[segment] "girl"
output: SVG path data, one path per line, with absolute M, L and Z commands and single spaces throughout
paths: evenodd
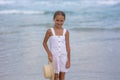
M 56 11 L 54 14 L 53 18 L 54 22 L 54 26 L 52 28 L 48 29 L 46 33 L 43 41 L 43 45 L 48 55 L 48 57 L 49 61 L 54 63 L 54 80 L 65 80 L 65 73 L 66 73 L 68 68 L 70 68 L 70 52 L 69 37 L 69 31 L 63 28 L 62 25 L 64 24 L 65 18 L 65 13 L 62 11 Z M 49 49 L 47 43 L 49 39 L 50 47 Z

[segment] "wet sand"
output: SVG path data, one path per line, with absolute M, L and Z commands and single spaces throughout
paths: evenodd
M 120 36 L 119 38 L 120 32 L 118 31 L 78 31 L 70 30 L 70 34 L 71 54 L 71 67 L 66 75 L 66 80 L 119 80 L 120 78 L 120 62 L 119 64 L 120 56 L 120 48 L 119 50 L 120 44 L 119 46 L 120 40 Z M 47 62 L 47 56 L 45 51 L 42 45 L 42 42 L 46 29 L 42 29 L 39 27 L 21 27 L 18 29 L 19 28 L 12 29 L 8 29 L 8 31 L 4 31 L 0 33 L 0 79 L 3 80 L 45 80 L 45 79 L 43 75 L 43 67 Z

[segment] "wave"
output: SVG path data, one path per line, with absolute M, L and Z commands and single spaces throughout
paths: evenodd
M 46 10 L 50 9 L 52 10 L 56 10 L 60 9 L 65 10 L 69 10 L 67 9 L 74 11 L 80 10 L 87 7 L 88 8 L 92 7 L 90 6 L 95 6 L 102 5 L 100 6 L 109 5 L 114 5 L 120 3 L 120 0 L 91 0 L 93 1 L 85 0 L 74 0 L 76 1 L 68 0 L 59 0 L 61 1 L 57 0 L 59 1 L 55 0 L 27 0 L 23 1 L 15 0 L 9 0 L 11 1 L 7 0 L 0 0 L 0 6 L 1 8 L 1 4 L 3 8 L 1 9 L 5 9 L 6 7 L 6 6 L 11 9 L 12 8 L 17 8 L 15 9 L 20 8 L 27 8 L 31 9 L 29 8 L 36 10 L 34 9 L 44 10 L 42 9 Z M 38 13 L 37 11 L 36 13 Z
M 92 28 L 70 28 L 70 30 L 77 31 L 105 31 L 103 30 L 112 31 L 120 31 L 120 27 L 110 28 L 94 28 L 90 27 Z
M 32 11 L 20 10 L 2 10 L 1 9 L 0 14 L 45 14 L 47 12 L 41 11 Z
M 120 3 L 120 0 L 101 0 L 96 2 L 99 4 L 106 5 L 115 5 Z
M 4 35 L 13 34 L 19 33 L 19 31 L 11 31 L 1 32 L 0 30 L 0 35 Z
M 55 12 L 53 11 L 41 11 L 35 10 L 37 11 L 31 10 L 0 10 L 0 14 L 42 14 L 40 15 L 47 14 L 53 14 Z M 65 11 L 65 13 L 69 14 L 73 14 L 75 12 L 69 11 Z
M 5 5 L 10 4 L 14 4 L 14 1 L 12 1 L 0 0 L 0 5 Z

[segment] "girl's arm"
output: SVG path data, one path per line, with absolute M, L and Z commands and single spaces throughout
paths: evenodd
M 49 38 L 51 35 L 51 30 L 49 28 L 46 33 L 43 41 L 43 45 L 48 55 L 48 58 L 51 63 L 52 61 L 52 56 L 51 52 L 48 47 L 47 42 Z
M 67 29 L 65 37 L 66 41 L 66 43 L 67 55 L 68 59 L 66 64 L 66 68 L 70 68 L 70 50 L 69 37 L 69 31 Z

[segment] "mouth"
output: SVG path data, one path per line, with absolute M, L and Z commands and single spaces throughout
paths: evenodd
M 58 24 L 56 25 L 61 26 L 63 24 Z

